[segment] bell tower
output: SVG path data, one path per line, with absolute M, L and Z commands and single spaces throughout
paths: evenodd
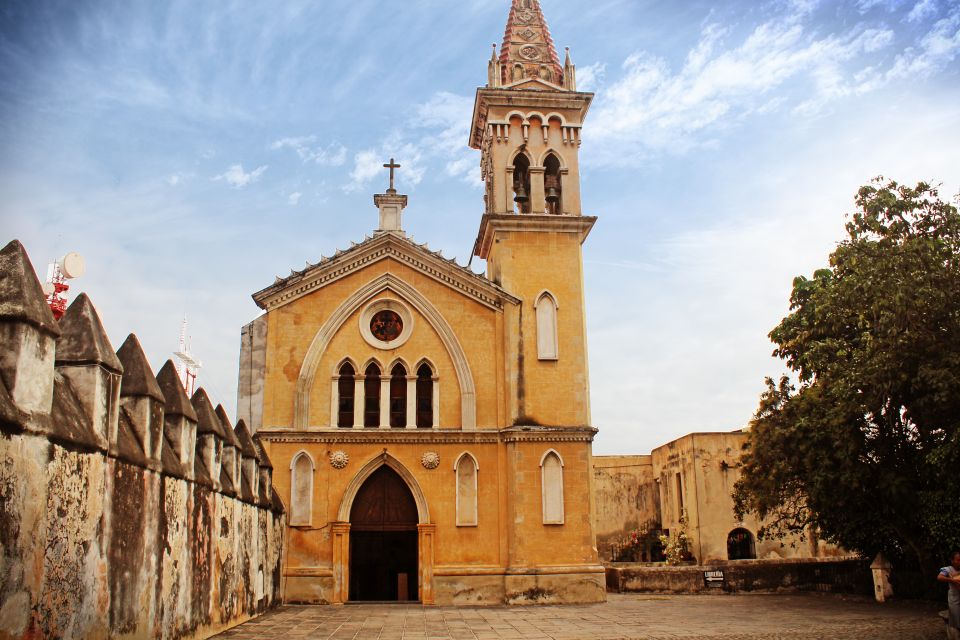
M 538 0 L 513 0 L 499 55 L 495 44 L 488 65 L 488 85 L 477 90 L 469 146 L 481 151 L 481 168 L 485 186 L 485 207 L 474 249 L 475 255 L 487 261 L 488 277 L 522 300 L 513 322 L 507 328 L 506 379 L 515 386 L 508 396 L 508 412 L 515 425 L 590 426 L 589 388 L 581 247 L 597 218 L 583 215 L 580 192 L 579 155 L 582 127 L 594 94 L 576 91 L 576 72 L 568 50 L 562 65 Z

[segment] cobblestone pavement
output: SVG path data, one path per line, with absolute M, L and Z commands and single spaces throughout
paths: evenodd
M 401 640 L 479 640 L 483 639 L 564 640 L 661 640 L 683 638 L 708 638 L 730 640 L 836 640 L 844 639 L 921 640 L 946 638 L 936 603 L 893 602 L 880 605 L 868 599 L 821 594 L 681 596 L 611 595 L 607 603 L 598 605 L 491 608 L 422 607 L 411 605 L 350 605 L 339 607 L 284 606 L 267 615 L 217 636 L 221 639 L 294 640 L 304 639 Z

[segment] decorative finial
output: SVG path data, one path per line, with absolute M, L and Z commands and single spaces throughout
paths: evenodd
M 390 179 L 389 188 L 387 191 L 388 194 L 396 194 L 395 183 L 395 169 L 401 168 L 401 165 L 395 163 L 395 159 L 391 157 L 389 164 L 383 164 L 384 168 L 388 168 L 390 171 Z

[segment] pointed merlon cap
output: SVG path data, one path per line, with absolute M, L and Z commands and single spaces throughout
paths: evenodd
M 164 409 L 167 416 L 181 416 L 194 423 L 198 421 L 197 415 L 184 389 L 175 365 L 171 360 L 167 360 L 157 376 L 157 382 L 165 399 Z
M 502 67 L 502 82 L 506 85 L 525 78 L 540 78 L 555 85 L 563 85 L 563 72 L 557 52 L 538 0 L 513 0 L 506 28 L 500 55 L 500 63 Z
M 83 292 L 71 304 L 59 322 L 61 334 L 57 342 L 56 353 L 56 365 L 99 365 L 113 373 L 122 374 L 124 369 L 107 336 L 99 316 L 87 295 Z
M 196 390 L 191 400 L 191 403 L 196 413 L 197 419 L 197 434 L 204 434 L 211 433 L 222 440 L 224 439 L 221 423 L 219 418 L 216 414 L 207 394 L 202 387 Z
M 121 381 L 120 397 L 144 396 L 153 398 L 161 402 L 165 400 L 140 343 L 135 334 L 130 334 L 116 353 L 123 368 L 123 375 Z
M 55 337 L 60 335 L 60 330 L 49 307 L 38 279 L 23 245 L 17 240 L 13 240 L 0 251 L 0 320 L 17 321 L 32 325 L 51 336 Z
M 234 431 L 241 445 L 241 451 L 242 457 L 255 459 L 259 460 L 258 452 L 255 447 L 248 428 L 242 418 L 237 424 Z
M 241 449 L 241 444 L 234 432 L 231 422 L 222 404 L 219 404 L 216 408 L 215 412 L 221 423 L 224 436 L 225 445 L 234 447 L 238 449 Z
M 273 470 L 273 466 L 259 437 L 255 435 L 253 441 L 257 451 L 258 457 L 258 463 L 261 468 Z
M 874 559 L 870 566 L 870 570 L 889 570 L 893 568 L 892 563 L 886 558 L 882 552 L 878 552 L 877 556 Z

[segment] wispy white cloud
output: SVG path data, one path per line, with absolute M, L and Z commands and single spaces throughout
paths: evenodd
M 383 189 L 387 188 L 387 170 L 382 166 L 392 158 L 402 167 L 397 173 L 397 185 L 417 186 L 422 181 L 427 169 L 423 161 L 423 152 L 420 145 L 404 140 L 400 134 L 395 132 L 388 137 L 377 149 L 368 149 L 357 153 L 354 158 L 354 167 L 350 174 L 350 181 L 344 185 L 343 190 L 349 194 L 363 189 L 376 177 L 382 177 Z
M 294 192 L 289 195 L 287 199 L 289 204 L 292 206 L 297 206 L 301 199 L 303 194 L 300 192 Z
M 752 116 L 788 108 L 795 117 L 819 114 L 834 101 L 871 92 L 898 78 L 930 76 L 952 64 L 960 51 L 960 5 L 955 5 L 910 47 L 884 55 L 898 44 L 897 33 L 890 27 L 862 22 L 839 32 L 822 34 L 822 25 L 812 23 L 811 14 L 818 3 L 805 0 L 789 2 L 787 11 L 756 26 L 741 42 L 730 44 L 732 30 L 714 21 L 705 25 L 695 46 L 689 51 L 682 66 L 675 70 L 666 59 L 641 51 L 630 56 L 623 63 L 620 77 L 606 87 L 598 102 L 592 122 L 592 150 L 602 162 L 637 162 L 657 153 L 683 153 L 691 149 L 715 144 L 720 134 Z M 938 12 L 937 0 L 918 0 L 908 17 L 917 22 Z M 865 12 L 878 3 L 861 0 L 858 7 Z M 624 156 L 624 142 L 631 143 L 632 155 Z
M 375 177 L 384 172 L 383 164 L 392 156 L 403 166 L 397 178 L 400 183 L 416 186 L 423 180 L 429 165 L 442 163 L 444 174 L 474 184 L 481 183 L 475 153 L 466 146 L 468 137 L 473 105 L 472 99 L 447 92 L 437 92 L 426 102 L 417 106 L 404 129 L 395 131 L 376 149 L 368 149 L 355 154 L 349 183 L 343 189 L 349 193 L 362 189 Z
M 580 91 L 589 92 L 594 91 L 602 84 L 606 74 L 606 63 L 597 62 L 586 66 L 578 67 L 576 72 L 577 88 Z
M 912 22 L 918 22 L 937 14 L 938 9 L 937 0 L 919 0 L 913 7 L 906 17 L 907 21 Z
M 272 143 L 271 149 L 275 150 L 288 149 L 294 150 L 304 163 L 313 162 L 320 165 L 331 166 L 342 166 L 346 162 L 348 151 L 346 147 L 337 142 L 332 142 L 326 146 L 316 146 L 317 136 L 290 137 L 282 138 Z
M 231 166 L 223 173 L 214 177 L 213 181 L 225 181 L 234 188 L 241 189 L 249 185 L 258 181 L 263 174 L 268 169 L 268 165 L 263 165 L 249 172 L 244 171 L 242 164 L 236 164 Z
M 916 45 L 907 49 L 898 55 L 893 65 L 886 75 L 887 80 L 898 80 L 913 77 L 927 77 L 953 63 L 960 54 L 960 5 L 955 5 L 948 15 L 935 22 L 928 32 L 922 37 Z

